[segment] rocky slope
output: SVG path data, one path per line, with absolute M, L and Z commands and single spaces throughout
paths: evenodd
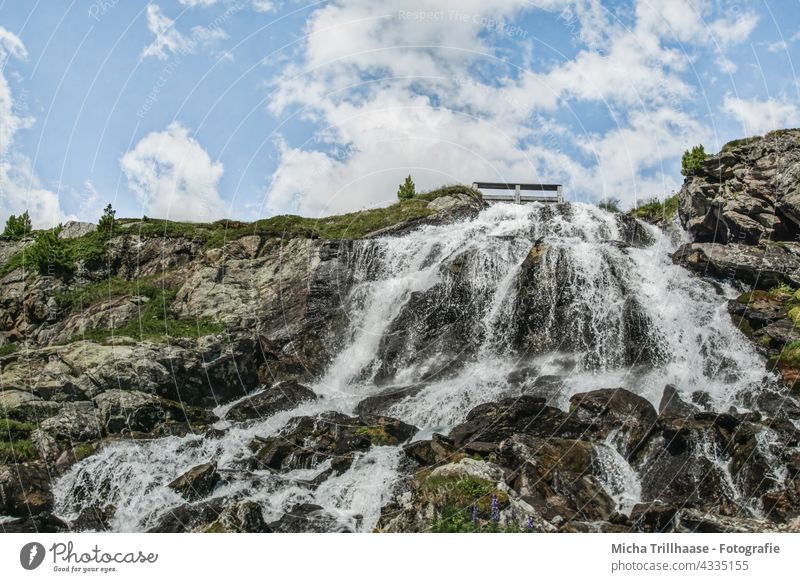
M 77 258 L 69 274 L 20 268 L 19 257 L 34 241 L 0 242 L 0 527 L 5 531 L 121 530 L 131 523 L 146 531 L 276 532 L 357 530 L 366 516 L 357 513 L 344 519 L 323 502 L 386 490 L 370 523 L 379 531 L 755 531 L 795 529 L 800 510 L 799 408 L 786 386 L 754 375 L 758 389 L 729 400 L 724 410 L 703 385 L 691 393 L 658 380 L 670 350 L 642 288 L 628 280 L 633 250 L 645 251 L 654 241 L 652 231 L 629 217 L 565 205 L 542 209 L 536 217 L 494 216 L 484 242 L 499 241 L 493 255 L 462 248 L 464 239 L 425 241 L 427 256 L 403 255 L 408 233 L 427 225 L 457 225 L 476 218 L 486 206 L 467 189 L 449 189 L 377 214 L 361 213 L 341 220 L 219 227 L 124 222 L 90 259 Z M 676 252 L 673 260 L 712 280 L 722 278 L 759 289 L 730 302 L 731 314 L 793 387 L 794 372 L 786 356 L 794 340 L 796 254 L 789 238 L 795 227 L 782 203 L 792 192 L 775 195 L 771 223 L 754 201 L 752 221 L 769 224 L 757 238 L 734 239 L 741 226 L 727 226 L 725 238 L 707 238 L 710 220 L 743 225 L 743 204 L 726 209 L 727 180 L 737 180 L 736 193 L 751 187 L 741 167 L 757 162 L 759 185 L 771 168 L 746 147 L 778 165 L 792 146 L 781 133 L 780 148 L 753 142 L 731 150 L 737 156 L 733 170 L 714 174 L 714 157 L 681 190 L 681 218 L 697 239 Z M 573 390 L 565 403 L 558 396 L 571 376 L 589 382 L 572 357 L 515 366 L 470 393 L 471 373 L 457 374 L 487 356 L 487 346 L 521 354 L 585 352 L 588 370 L 627 369 L 619 384 Z M 411 289 L 400 310 L 369 324 L 383 330 L 374 343 L 351 326 L 364 311 L 363 283 L 394 276 Z M 348 377 L 354 382 L 367 373 L 376 390 L 358 397 L 344 414 L 317 389 L 331 367 L 358 360 L 365 345 L 381 356 L 361 363 Z M 377 273 L 390 246 L 419 270 L 435 269 L 434 284 L 418 284 L 404 272 Z M 119 479 L 141 483 L 142 498 L 132 523 L 128 500 L 120 497 Z M 96 243 L 96 233 L 73 227 L 63 233 L 79 251 Z M 737 367 L 722 357 L 700 360 L 711 376 Z M 658 383 L 656 403 L 635 392 L 653 373 Z M 440 378 L 454 378 L 439 401 L 427 401 Z M 163 484 L 140 479 L 142 467 L 160 471 Z M 776 170 L 759 192 L 785 185 Z M 405 381 L 410 360 L 422 371 L 414 381 Z M 265 511 L 264 499 L 280 498 L 278 513 Z M 398 240 L 396 246 L 372 244 L 378 236 Z M 456 412 L 455 423 L 441 415 L 446 405 Z M 338 384 L 330 388 L 337 399 L 349 397 Z M 511 303 L 496 291 L 505 284 Z

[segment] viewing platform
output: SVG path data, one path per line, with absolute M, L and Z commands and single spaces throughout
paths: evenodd
M 471 185 L 474 189 L 481 190 L 483 194 L 483 199 L 487 202 L 513 202 L 519 204 L 533 202 L 564 203 L 562 185 L 558 184 L 524 183 L 475 182 Z M 505 193 L 486 193 L 485 190 L 501 190 Z

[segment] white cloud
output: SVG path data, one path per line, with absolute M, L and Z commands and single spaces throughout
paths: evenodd
M 721 108 L 723 112 L 741 123 L 745 135 L 762 134 L 775 129 L 800 125 L 800 110 L 796 104 L 787 100 L 772 99 L 760 100 L 756 99 L 748 100 L 728 94 L 725 98 Z
M 315 10 L 308 19 L 301 64 L 289 65 L 277 83 L 268 108 L 278 117 L 295 105 L 301 107 L 301 114 L 321 126 L 314 146 L 281 144 L 279 165 L 266 195 L 266 208 L 273 212 L 293 211 L 309 214 L 340 212 L 391 200 L 397 183 L 411 171 L 419 188 L 475 179 L 563 180 L 577 195 L 626 197 L 661 193 L 674 186 L 662 161 L 679 155 L 699 134 L 698 125 L 679 105 L 692 95 L 692 88 L 681 79 L 690 58 L 667 44 L 676 40 L 709 43 L 702 12 L 682 10 L 690 5 L 660 9 L 655 3 L 638 2 L 634 25 L 628 29 L 592 0 L 573 3 L 556 0 L 546 3 L 550 10 L 564 9 L 559 17 L 586 46 L 575 57 L 539 72 L 529 70 L 497 74 L 488 82 L 474 70 L 498 65 L 487 22 L 513 22 L 532 5 L 528 2 L 509 0 L 487 4 L 479 0 L 439 2 L 433 11 L 429 3 L 412 1 L 338 0 Z M 616 118 L 616 128 L 600 135 L 573 135 L 543 116 L 575 101 L 597 102 L 610 109 L 626 111 Z M 564 153 L 582 142 L 588 165 Z
M 8 60 L 12 57 L 25 59 L 28 55 L 22 42 L 17 36 L 0 26 L 0 221 L 4 222 L 8 215 L 21 213 L 28 210 L 35 227 L 42 228 L 53 226 L 69 218 L 63 211 L 57 194 L 42 187 L 33 169 L 29 158 L 14 151 L 14 142 L 18 132 L 31 126 L 34 120 L 28 114 L 27 97 L 14 99 L 10 86 L 4 74 Z
M 210 159 L 209 155 L 197 141 L 189 135 L 189 130 L 176 122 L 168 126 L 165 131 L 149 133 L 130 151 L 123 156 L 121 164 L 129 185 L 141 203 L 145 214 L 179 220 L 206 221 L 224 217 L 226 208 L 217 190 L 219 180 L 223 173 L 223 165 Z
M 166 59 L 170 53 L 184 55 L 193 51 L 193 45 L 192 40 L 178 31 L 173 20 L 166 16 L 158 5 L 150 4 L 147 8 L 147 20 L 148 30 L 155 35 L 155 40 L 142 51 L 142 57 L 155 57 L 162 60 Z
M 185 6 L 191 7 L 204 6 L 210 6 L 216 4 L 218 0 L 179 0 L 179 3 Z
M 221 0 L 179 0 L 180 4 L 191 8 L 198 7 L 209 7 L 218 4 Z M 260 12 L 268 12 L 275 9 L 275 2 L 268 0 L 252 0 L 252 6 L 255 11 Z

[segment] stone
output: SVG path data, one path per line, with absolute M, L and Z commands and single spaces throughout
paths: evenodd
M 229 409 L 225 416 L 226 420 L 237 422 L 257 419 L 262 420 L 282 411 L 293 409 L 303 402 L 315 400 L 317 396 L 312 390 L 294 381 L 285 381 L 270 387 L 261 392 L 239 401 Z
M 180 494 L 187 500 L 192 501 L 208 496 L 213 490 L 220 479 L 220 475 L 217 471 L 217 466 L 215 462 L 209 462 L 194 467 L 177 478 L 167 485 L 172 489 Z
M 91 232 L 93 232 L 97 229 L 97 225 L 89 222 L 71 221 L 67 221 L 63 226 L 58 235 L 59 238 L 64 239 L 70 239 L 79 238 Z
M 346 526 L 338 523 L 336 518 L 324 510 L 321 506 L 308 503 L 296 504 L 279 519 L 269 524 L 269 529 L 276 533 L 323 533 L 327 532 L 346 533 L 353 532 Z

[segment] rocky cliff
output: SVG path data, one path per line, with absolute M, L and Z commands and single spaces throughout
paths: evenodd
M 749 180 L 738 168 L 714 178 L 707 172 L 689 178 L 681 194 L 681 218 L 698 239 L 675 252 L 676 267 L 664 250 L 673 243 L 655 227 L 584 204 L 487 207 L 476 193 L 458 186 L 378 210 L 314 221 L 286 216 L 251 224 L 185 225 L 152 220 L 119 221 L 113 233 L 70 226 L 42 254 L 41 239 L 0 242 L 0 528 L 6 531 L 431 531 L 755 531 L 795 529 L 800 510 L 799 405 L 771 368 L 785 369 L 785 358 L 764 359 L 793 341 L 794 251 L 788 237 L 794 223 L 780 212 L 759 237 L 740 241 L 707 238 L 708 211 L 725 220 L 726 180 Z M 716 315 L 727 302 L 718 278 L 760 288 L 729 302 L 734 319 Z M 759 344 L 755 350 L 737 326 Z

